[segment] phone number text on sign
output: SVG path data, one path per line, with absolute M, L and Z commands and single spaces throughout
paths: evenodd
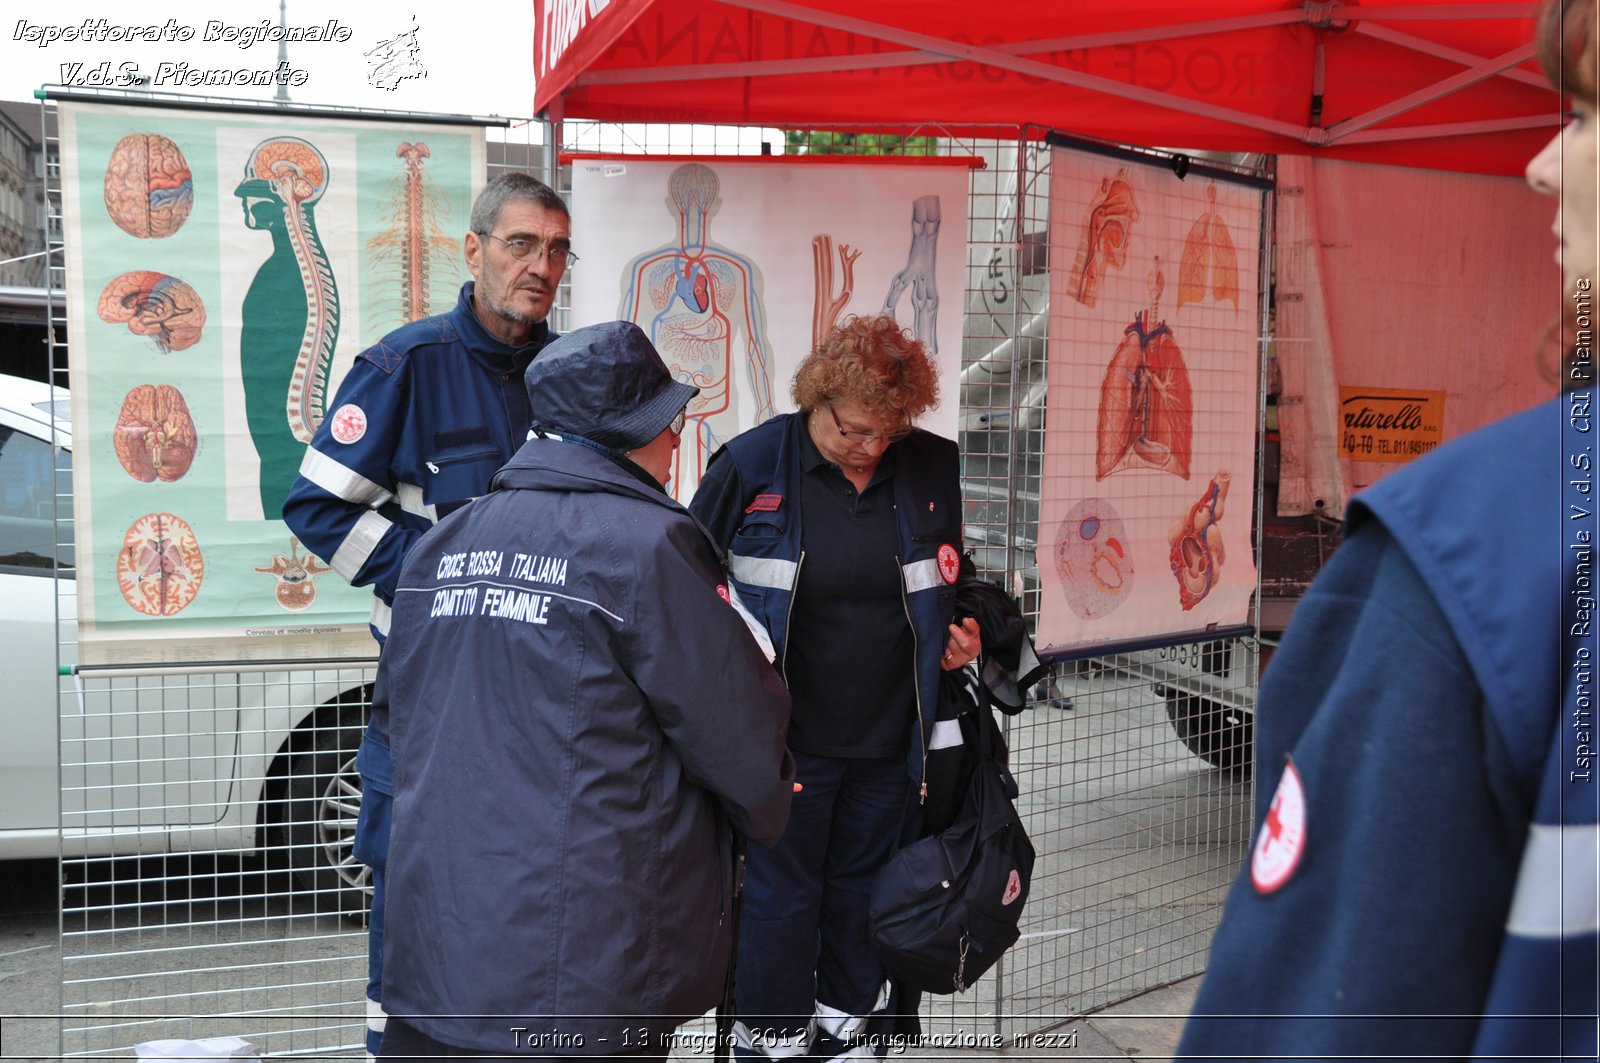
M 1340 388 L 1340 410 L 1339 455 L 1357 461 L 1406 462 L 1432 450 L 1443 442 L 1444 406 L 1445 393 L 1441 391 L 1374 388 Z

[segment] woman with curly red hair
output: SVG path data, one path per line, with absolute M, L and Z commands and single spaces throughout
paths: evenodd
M 874 877 L 893 851 L 905 816 L 926 794 L 928 753 L 947 737 L 933 722 L 940 673 L 965 667 L 982 649 L 976 621 L 953 622 L 963 532 L 956 443 L 916 428 L 915 420 L 937 402 L 937 374 L 922 344 L 909 337 L 891 316 L 853 317 L 832 331 L 798 368 L 791 391 L 799 412 L 780 415 L 730 441 L 710 462 L 690 506 L 729 555 L 730 584 L 764 628 L 795 703 L 788 736 L 802 790 L 796 794 L 789 827 L 775 848 L 749 850 L 736 970 L 737 1048 L 742 1054 L 827 1056 L 846 1052 L 883 1054 L 867 1021 L 887 1007 L 887 979 L 868 938 L 867 907 Z

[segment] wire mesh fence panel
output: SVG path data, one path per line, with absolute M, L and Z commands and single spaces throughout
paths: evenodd
M 78 675 L 67 692 L 61 718 L 63 1051 L 69 1055 L 101 1055 L 154 1039 L 242 1036 L 268 1055 L 359 1049 L 366 978 L 364 917 L 369 872 L 350 853 L 360 792 L 354 761 L 370 698 L 371 669 L 333 667 L 287 672 L 190 672 L 173 675 Z
M 66 676 L 59 690 L 62 1052 L 79 1056 L 126 1054 L 134 1043 L 166 1038 L 244 1036 L 266 1055 L 360 1055 L 365 1018 L 367 873 L 349 852 L 360 791 L 353 760 L 370 701 L 372 670 L 355 662 L 311 661 L 274 671 L 226 667 L 162 673 L 105 670 Z M 923 998 L 924 1051 L 1021 1045 L 1021 1037 L 1201 971 L 1224 891 L 1247 845 L 1251 797 L 1249 733 L 1256 675 L 1255 642 L 1246 638 L 1058 664 L 1023 714 L 1005 721 L 1022 815 L 1039 854 L 1021 939 L 992 972 L 965 994 Z M 807 154 L 966 157 L 982 161 L 969 171 L 963 290 L 963 327 L 959 377 L 943 381 L 944 402 L 957 405 L 967 543 L 982 576 L 1000 583 L 1036 619 L 1040 602 L 1035 564 L 1046 380 L 1049 157 L 1034 129 L 1010 127 L 951 135 L 939 127 L 889 134 L 708 127 L 635 127 L 569 121 L 560 126 L 559 152 L 631 155 Z M 490 175 L 510 168 L 538 173 L 555 154 L 531 123 L 491 132 Z M 69 571 L 56 581 L 64 605 L 58 635 L 62 663 L 76 660 Z M 704 1056 L 711 1048 L 708 1020 L 685 1027 L 675 1056 Z M 58 473 L 58 543 L 71 547 L 70 483 Z M 574 325 L 570 286 L 580 264 L 563 285 L 551 323 L 560 331 Z M 570 196 L 571 168 L 563 166 L 551 183 Z M 53 346 L 58 381 L 65 385 L 65 348 Z M 574 250 L 604 236 L 575 233 Z
M 1250 829 L 1249 720 L 1243 716 L 1235 732 L 1206 747 L 1226 769 L 1196 755 L 1171 718 L 1171 705 L 1189 696 L 1159 682 L 1123 655 L 1060 663 L 1031 711 L 1011 722 L 1012 763 L 1022 795 L 1019 806 L 1039 853 L 1023 939 L 1007 957 L 1006 1009 L 1018 1031 L 1043 1028 L 1201 972 L 1224 894 L 1243 857 Z M 1254 686 L 1254 655 L 1247 639 L 1219 643 L 1239 659 L 1219 689 L 1248 698 Z

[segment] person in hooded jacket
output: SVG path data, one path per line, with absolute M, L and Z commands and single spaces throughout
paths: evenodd
M 299 541 L 351 584 L 373 589 L 370 630 L 381 647 L 389 631 L 392 598 L 402 564 L 412 546 L 436 521 L 486 491 L 491 477 L 525 440 L 530 419 L 522 379 L 527 366 L 556 335 L 546 322 L 565 271 L 578 259 L 571 249 L 570 212 L 558 193 L 529 174 L 508 171 L 491 180 L 475 200 L 462 246 L 472 279 L 462 287 L 453 310 L 403 325 L 357 355 L 308 447 L 281 514 Z M 392 783 L 386 716 L 375 707 L 357 753 L 361 798 L 352 855 L 371 870 L 372 901 L 368 918 L 367 1051 L 375 1055 L 383 1029 L 381 982 Z
M 384 1057 L 632 1055 L 665 1059 L 675 1028 L 720 1002 L 733 949 L 733 833 L 770 845 L 786 826 L 795 775 L 785 744 L 791 705 L 783 684 L 728 598 L 719 552 L 699 523 L 663 491 L 694 387 L 675 380 L 636 325 L 615 322 L 577 330 L 551 343 L 526 373 L 535 433 L 493 480 L 490 493 L 442 521 L 417 543 L 401 572 L 376 697 L 388 703 L 395 787 L 383 994 L 390 1017 L 381 1049 Z

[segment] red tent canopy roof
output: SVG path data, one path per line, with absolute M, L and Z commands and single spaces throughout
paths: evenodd
M 1488 173 L 1517 173 L 1560 124 L 1564 106 L 1538 69 L 1531 43 L 1538 4 L 1371 0 L 1360 4 L 1241 0 L 1210 0 L 1203 9 L 1173 0 L 1041 0 L 983 5 L 916 0 L 535 0 L 535 109 L 552 116 L 635 122 L 704 122 L 801 128 L 867 128 L 963 135 L 984 127 L 1033 125 L 1119 142 L 1203 150 L 1292 152 Z

